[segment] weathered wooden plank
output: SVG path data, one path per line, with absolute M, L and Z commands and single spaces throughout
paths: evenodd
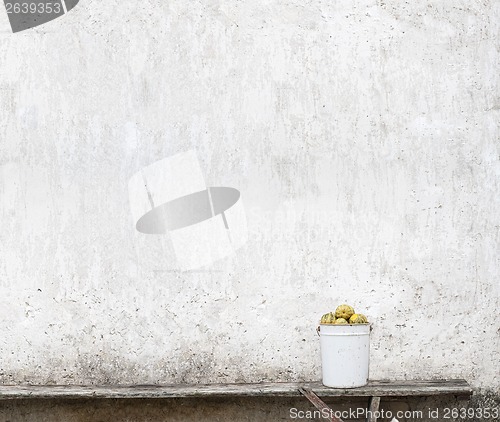
M 371 381 L 367 386 L 351 389 L 337 389 L 326 387 L 318 382 L 290 383 L 260 383 L 238 384 L 189 384 L 155 385 L 81 386 L 75 385 L 55 386 L 4 385 L 0 387 L 0 400 L 35 398 L 41 399 L 48 398 L 73 399 L 96 398 L 122 398 L 126 399 L 143 398 L 221 397 L 254 396 L 297 397 L 301 395 L 299 387 L 313 391 L 319 396 L 330 397 L 350 396 L 355 397 L 369 397 L 373 396 L 384 397 L 451 395 L 469 396 L 473 393 L 470 386 L 465 380 L 436 380 L 434 381 Z
M 371 398 L 370 402 L 369 411 L 367 419 L 367 422 L 377 422 L 380 403 L 381 398 L 376 396 Z
M 321 396 L 338 396 L 371 397 L 375 396 L 382 397 L 421 396 L 450 395 L 470 396 L 472 393 L 472 387 L 464 380 L 432 380 L 428 381 L 420 380 L 414 380 L 410 381 L 370 381 L 368 385 L 362 387 L 350 389 L 333 389 L 326 387 L 319 383 L 315 386 L 307 387 L 312 389 L 315 393 Z
M 299 391 L 321 412 L 322 418 L 331 422 L 343 422 L 343 420 L 339 418 L 334 415 L 332 409 L 318 397 L 315 393 L 310 390 L 302 388 L 299 388 Z

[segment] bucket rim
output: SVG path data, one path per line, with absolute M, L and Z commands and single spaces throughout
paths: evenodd
M 331 331 L 332 330 L 337 332 L 341 332 L 347 328 L 351 329 L 355 331 L 359 331 L 350 327 L 368 328 L 368 332 L 370 332 L 374 329 L 372 323 L 352 324 L 349 323 L 345 324 L 331 324 L 319 323 L 319 324 L 316 329 L 318 336 L 320 336 L 321 327 L 324 327 L 326 332 Z M 329 328 L 332 327 L 336 327 L 332 329 Z

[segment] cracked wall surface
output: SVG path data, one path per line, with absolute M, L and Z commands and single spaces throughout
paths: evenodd
M 5 13 L 0 18 L 0 383 L 66 384 L 288 381 L 321 378 L 319 343 L 315 329 L 321 314 L 346 301 L 365 313 L 372 322 L 371 378 L 466 378 L 474 387 L 500 393 L 500 262 L 499 19 L 499 1 L 434 0 L 416 3 L 393 1 L 312 2 L 280 0 L 184 2 L 179 0 L 135 2 L 82 0 L 68 15 L 31 30 L 12 35 Z M 195 148 L 209 186 L 232 186 L 239 190 L 247 213 L 249 239 L 236 255 L 195 271 L 178 271 L 169 236 L 147 236 L 135 230 L 126 188 L 130 176 L 159 159 Z

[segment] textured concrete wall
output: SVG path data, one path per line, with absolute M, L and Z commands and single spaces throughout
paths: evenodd
M 500 391 L 499 271 L 500 159 L 499 39 L 500 3 L 496 1 L 437 0 L 413 3 L 389 0 L 310 2 L 298 1 L 82 1 L 70 14 L 32 30 L 12 35 L 5 14 L 0 12 L 0 329 L 1 383 L 128 383 L 310 380 L 320 378 L 319 342 L 314 330 L 320 315 L 345 301 L 366 312 L 373 323 L 371 378 L 464 377 L 475 386 Z M 249 241 L 235 256 L 193 272 L 176 271 L 169 237 L 147 236 L 134 231 L 126 186 L 132 174 L 156 160 L 195 148 L 209 184 L 239 188 L 248 215 Z

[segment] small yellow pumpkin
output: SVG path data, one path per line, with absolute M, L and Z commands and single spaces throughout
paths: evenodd
M 322 324 L 334 324 L 335 322 L 335 317 L 333 313 L 331 312 L 328 313 L 323 315 L 320 322 Z
M 365 315 L 361 314 L 354 314 L 350 317 L 349 322 L 351 324 L 364 324 L 368 323 L 367 317 Z
M 335 317 L 338 318 L 342 318 L 348 321 L 351 316 L 355 313 L 354 309 L 350 306 L 346 304 L 341 304 L 343 305 L 338 306 L 335 312 Z
M 347 320 L 343 318 L 338 318 L 336 319 L 334 324 L 338 325 L 347 324 L 348 324 Z

